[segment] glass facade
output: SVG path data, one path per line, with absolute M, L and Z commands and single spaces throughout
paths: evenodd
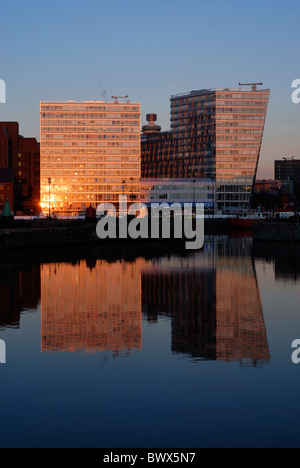
M 171 131 L 158 134 L 146 133 L 142 138 L 142 177 L 197 178 L 211 179 L 216 180 L 217 208 L 248 208 L 258 165 L 269 98 L 270 90 L 260 90 L 255 88 L 246 90 L 239 89 L 207 90 L 193 91 L 186 94 L 171 96 Z
M 216 98 L 215 118 L 216 126 L 215 132 L 216 172 L 216 178 L 218 198 L 218 207 L 246 208 L 249 204 L 256 176 L 261 148 L 270 91 L 266 90 L 258 91 L 229 91 L 225 90 L 215 92 Z
M 189 179 L 141 179 L 141 185 L 140 192 L 141 202 L 147 205 L 154 203 L 165 203 L 169 204 L 178 203 L 182 205 L 186 203 L 195 206 L 196 203 L 203 203 L 206 208 L 214 208 L 215 190 L 215 183 L 211 180 L 197 179 L 193 180 Z
M 139 191 L 141 164 L 140 157 L 140 103 L 130 103 L 92 101 L 78 102 L 74 101 L 62 102 L 50 102 L 42 101 L 40 110 L 41 114 L 41 204 L 43 212 L 49 212 L 64 215 L 84 211 L 90 205 L 96 208 L 101 202 L 118 203 L 120 195 L 127 194 L 129 202 L 139 199 Z

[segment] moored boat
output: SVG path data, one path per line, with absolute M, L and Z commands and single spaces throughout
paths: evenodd
M 255 223 L 262 223 L 266 221 L 265 215 L 262 213 L 259 213 L 255 214 L 246 214 L 244 215 L 242 214 L 235 217 L 230 218 L 230 226 L 236 229 L 252 229 Z

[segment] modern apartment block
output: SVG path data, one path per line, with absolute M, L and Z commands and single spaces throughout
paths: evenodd
M 140 150 L 140 103 L 133 103 L 129 101 L 121 102 L 117 99 L 113 102 L 91 101 L 78 102 L 74 101 L 41 102 L 41 203 L 44 213 L 50 211 L 58 214 L 77 213 L 85 211 L 88 206 L 97 207 L 99 203 L 107 202 L 116 204 L 121 194 L 126 194 L 131 202 L 139 198 L 139 187 L 141 171 Z
M 142 178 L 194 178 L 213 179 L 216 184 L 216 208 L 220 209 L 227 208 L 248 208 L 256 176 L 262 141 L 270 92 L 268 89 L 259 89 L 254 86 L 248 89 L 232 89 L 210 90 L 206 89 L 178 95 L 171 96 L 171 131 L 159 132 L 151 119 L 145 129 L 142 139 Z M 157 129 L 151 133 L 151 125 Z

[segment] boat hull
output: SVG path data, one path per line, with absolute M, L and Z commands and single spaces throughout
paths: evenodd
M 253 229 L 254 224 L 257 223 L 264 223 L 265 221 L 264 219 L 254 218 L 232 218 L 234 219 L 230 219 L 230 224 L 232 228 L 237 229 L 244 229 L 248 230 Z

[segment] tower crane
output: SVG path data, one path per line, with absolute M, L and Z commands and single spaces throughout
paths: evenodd
M 127 95 L 125 96 L 112 96 L 112 99 L 115 99 L 117 101 L 120 99 L 128 99 L 129 96 Z

